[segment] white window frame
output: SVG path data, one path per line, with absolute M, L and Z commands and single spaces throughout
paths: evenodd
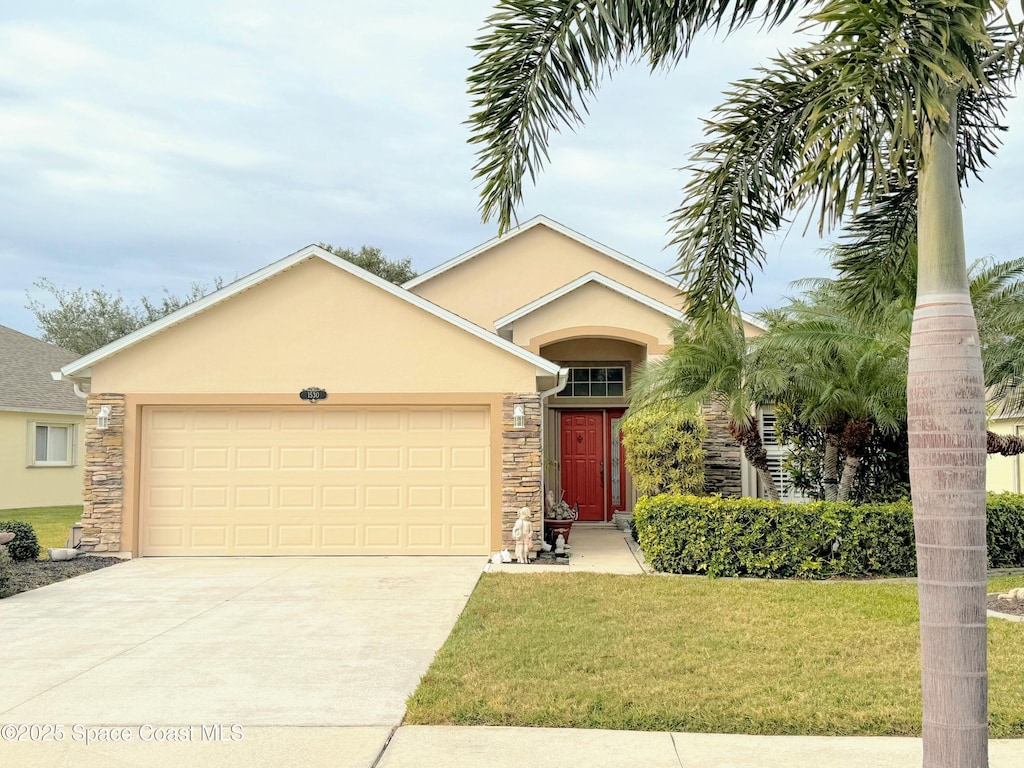
M 596 363 L 569 365 L 570 373 L 565 388 L 557 394 L 557 397 L 570 399 L 607 398 L 621 399 L 625 397 L 626 391 L 626 378 L 627 374 L 626 365 L 619 363 Z M 595 395 L 591 394 L 583 395 L 567 394 L 566 391 L 572 388 L 576 382 L 572 381 L 572 372 L 578 370 L 603 370 L 607 371 L 616 370 L 622 370 L 622 382 L 609 382 L 606 378 L 605 385 L 613 383 L 621 385 L 623 393 L 614 395 Z M 588 386 L 594 382 L 587 381 Z
M 77 459 L 76 453 L 77 441 L 77 423 L 54 420 L 34 420 L 28 422 L 27 459 L 26 466 L 31 467 L 71 467 L 76 465 Z M 47 427 L 49 440 L 49 429 L 66 429 L 67 451 L 67 459 L 59 461 L 41 460 L 36 460 L 36 434 L 39 427 Z

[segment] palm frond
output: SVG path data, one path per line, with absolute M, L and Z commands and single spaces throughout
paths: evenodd
M 521 200 L 524 176 L 534 180 L 546 161 L 550 132 L 578 126 L 587 110 L 586 103 L 603 75 L 628 60 L 646 59 L 652 67 L 670 67 L 686 55 L 695 36 L 708 29 L 733 30 L 755 19 L 769 28 L 784 21 L 794 9 L 813 0 L 647 0 L 643 2 L 614 2 L 610 0 L 501 0 L 472 48 L 479 56 L 468 77 L 472 105 L 470 142 L 478 145 L 475 176 L 482 181 L 481 209 L 484 220 L 497 216 L 501 232 L 511 225 L 516 204 Z

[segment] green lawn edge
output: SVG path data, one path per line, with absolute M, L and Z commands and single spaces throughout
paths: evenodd
M 904 582 L 823 582 L 581 574 L 484 574 L 452 632 L 407 703 L 406 723 L 556 727 L 780 735 L 919 736 L 921 716 L 916 585 Z M 989 620 L 990 720 L 992 738 L 1024 737 L 1024 687 L 1020 679 L 1019 653 L 1024 644 L 1024 623 Z M 1024 585 L 1024 576 L 1005 576 L 991 579 L 991 592 Z

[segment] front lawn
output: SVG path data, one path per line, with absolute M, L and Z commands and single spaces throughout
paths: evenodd
M 511 725 L 762 734 L 919 735 L 921 718 L 916 587 L 909 583 L 766 581 L 582 574 L 484 574 L 454 630 L 408 703 L 407 724 Z M 993 737 L 1024 737 L 1024 688 L 1020 674 L 1020 649 L 1024 647 L 1024 624 L 989 619 L 990 711 Z M 1024 585 L 1024 577 L 993 578 L 990 592 Z
M 83 508 L 81 504 L 80 505 L 63 506 L 0 510 L 0 520 L 11 520 L 25 522 L 32 525 L 39 541 L 42 558 L 48 558 L 47 549 L 65 546 L 72 525 L 80 520 Z

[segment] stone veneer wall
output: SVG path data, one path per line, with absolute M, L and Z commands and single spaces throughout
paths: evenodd
M 82 550 L 98 552 L 117 552 L 123 550 L 121 540 L 124 485 L 124 445 L 125 407 L 123 394 L 89 394 L 87 401 L 86 420 L 84 490 L 84 506 L 82 516 Z M 107 430 L 96 430 L 96 418 L 102 404 L 111 406 Z
M 703 411 L 708 433 L 704 443 L 706 453 L 705 464 L 705 487 L 708 492 L 737 497 L 742 496 L 742 471 L 740 446 L 732 437 L 728 428 L 728 419 L 720 406 L 706 406 Z
M 515 544 L 511 533 L 521 507 L 528 506 L 534 514 L 534 542 L 539 541 L 542 522 L 542 465 L 541 442 L 541 405 L 539 392 L 525 393 L 510 393 L 503 396 L 502 411 L 502 548 L 514 549 Z M 513 408 L 516 403 L 523 404 L 525 412 L 525 427 L 520 429 L 513 428 Z

